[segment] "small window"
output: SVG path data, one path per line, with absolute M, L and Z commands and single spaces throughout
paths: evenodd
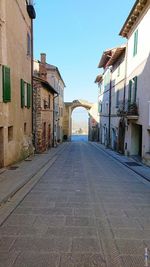
M 24 82 L 24 106 L 27 107 L 27 84 L 28 83 Z
M 109 112 L 109 103 L 107 101 L 105 104 L 105 114 L 107 114 L 108 116 Z
M 120 107 L 119 106 L 119 90 L 117 90 L 116 93 L 116 108 Z
M 30 56 L 31 56 L 31 38 L 29 33 L 27 33 L 27 55 Z
M 50 110 L 50 104 L 51 98 L 49 94 L 48 101 L 48 107 Z
M 8 127 L 8 142 L 12 141 L 13 139 L 13 126 L 9 126 L 11 127 Z
M 120 74 L 120 64 L 118 67 L 117 75 L 119 78 Z
M 0 64 L 0 102 L 3 102 L 3 91 L 2 78 L 2 67 Z
M 27 107 L 29 109 L 31 105 L 31 85 L 27 83 L 22 79 L 21 80 L 21 84 L 20 82 L 21 88 L 21 108 Z
M 102 113 L 102 101 L 99 101 L 98 109 L 98 113 Z
M 11 100 L 11 83 L 10 72 L 10 68 L 6 66 L 3 66 L 2 71 L 3 69 L 2 77 L 3 75 L 3 100 L 6 104 L 6 102 L 10 102 Z
M 131 80 L 130 79 L 129 84 L 128 99 L 128 103 L 131 104 L 136 103 L 137 88 L 137 76 L 136 76 Z
M 134 44 L 133 51 L 133 55 L 134 57 L 137 53 L 138 43 L 138 31 L 137 29 L 134 33 Z
M 27 132 L 27 123 L 25 121 L 24 126 L 24 134 L 28 133 Z

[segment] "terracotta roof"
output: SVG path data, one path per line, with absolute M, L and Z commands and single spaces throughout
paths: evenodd
M 116 48 L 116 49 L 112 55 L 112 56 L 107 63 L 107 66 L 109 66 L 113 65 L 122 54 L 125 50 L 126 49 L 126 45 L 124 45 L 124 46 Z
M 102 74 L 101 74 L 97 76 L 95 80 L 95 83 L 98 83 L 102 80 L 103 76 Z
M 147 3 L 148 0 L 136 0 L 136 1 L 124 24 L 119 34 L 120 35 L 124 37 L 127 37 L 127 35 L 132 28 L 132 27 L 137 19 L 140 15 L 143 9 Z
M 107 63 L 109 60 L 111 56 L 112 51 L 113 50 L 109 49 L 105 51 L 104 51 L 100 60 L 99 65 L 98 63 L 98 68 L 103 68 L 101 67 L 105 68 L 107 64 Z
M 39 77 L 35 76 L 33 76 L 33 80 L 37 80 L 38 81 L 52 92 L 53 92 L 53 93 L 58 95 L 58 92 L 45 80 Z

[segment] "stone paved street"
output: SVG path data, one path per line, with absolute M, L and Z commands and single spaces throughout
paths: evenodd
M 144 267 L 144 251 L 146 247 L 150 249 L 150 183 L 145 181 L 125 166 L 114 160 L 101 150 L 89 143 L 70 143 L 63 152 L 35 186 L 26 196 L 7 219 L 0 228 L 0 267 L 5 267 L 9 266 L 18 267 L 42 267 L 95 267 Z

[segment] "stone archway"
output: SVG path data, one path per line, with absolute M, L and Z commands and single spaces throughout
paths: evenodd
M 94 104 L 87 102 L 89 101 L 81 100 L 75 100 L 72 102 L 66 102 L 64 103 L 64 107 L 63 124 L 63 131 L 64 139 L 68 140 L 69 142 L 71 139 L 71 135 L 72 123 L 71 118 L 72 112 L 75 108 L 79 107 L 83 107 L 89 112 L 93 105 Z

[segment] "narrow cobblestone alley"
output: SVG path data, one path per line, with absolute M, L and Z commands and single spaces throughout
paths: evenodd
M 0 228 L 0 266 L 3 267 L 11 266 L 16 267 L 43 267 L 95 267 L 140 267 L 144 266 L 144 254 L 145 248 L 150 248 L 150 184 L 129 169 L 107 155 L 101 150 L 89 143 L 74 143 L 66 144 L 66 149 L 62 152 L 54 163 L 35 186 L 27 195 L 7 219 Z

